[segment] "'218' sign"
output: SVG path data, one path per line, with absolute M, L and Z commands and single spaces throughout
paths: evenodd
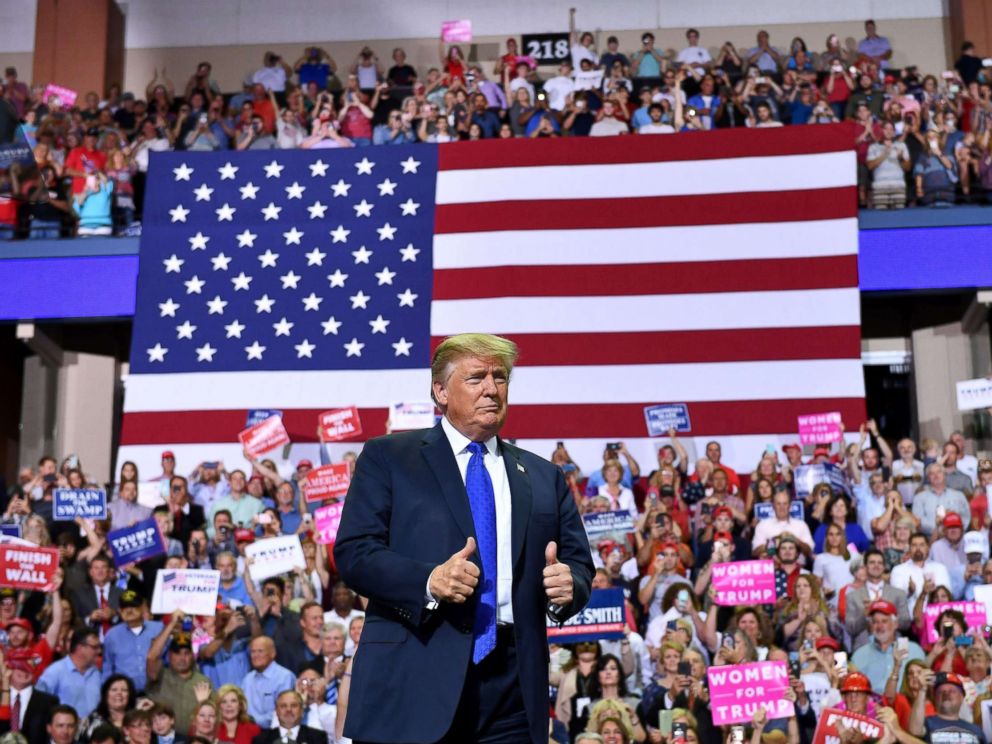
M 554 64 L 570 58 L 569 35 L 564 33 L 526 34 L 522 36 L 523 54 L 534 58 L 540 64 Z

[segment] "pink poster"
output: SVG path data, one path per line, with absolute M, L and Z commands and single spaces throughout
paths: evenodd
M 314 516 L 316 533 L 316 542 L 323 544 L 332 544 L 335 542 L 341 518 L 341 514 L 344 506 L 344 502 L 338 502 L 325 506 L 321 507 L 314 511 Z
M 470 20 L 442 21 L 442 41 L 450 43 L 472 42 L 472 24 Z
M 843 440 L 843 431 L 841 425 L 841 412 L 826 412 L 828 413 L 811 414 L 798 417 L 798 428 L 801 444 L 805 445 L 809 444 L 830 443 Z
M 784 661 L 767 661 L 753 663 L 710 667 L 707 673 L 710 695 L 710 705 L 714 726 L 750 722 L 759 706 L 765 708 L 769 719 L 789 718 L 795 714 L 793 703 L 783 698 L 783 693 L 790 687 L 788 664 Z
M 953 601 L 955 602 L 931 604 L 924 609 L 924 617 L 927 641 L 931 644 L 936 642 L 940 635 L 940 629 L 935 626 L 936 622 L 941 613 L 948 609 L 960 611 L 964 615 L 968 628 L 983 627 L 987 621 L 986 608 L 984 602 L 968 601 Z
M 56 96 L 61 104 L 63 108 L 70 108 L 74 105 L 78 95 L 76 91 L 65 87 L 53 84 L 48 84 L 44 91 L 42 100 L 48 104 L 51 96 Z
M 245 450 L 253 457 L 259 456 L 279 446 L 290 443 L 290 439 L 280 416 L 271 416 L 263 421 L 239 433 L 238 438 Z
M 726 606 L 761 604 L 775 604 L 776 598 L 774 560 L 762 560 L 740 561 L 714 564 L 712 571 L 712 584 L 715 590 L 714 600 L 717 605 Z

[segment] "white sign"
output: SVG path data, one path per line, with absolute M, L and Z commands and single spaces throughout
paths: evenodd
M 802 674 L 800 678 L 804 684 L 810 704 L 818 718 L 825 705 L 824 704 L 832 689 L 829 677 L 825 674 L 821 672 L 810 673 Z
M 962 411 L 992 407 L 992 380 L 987 377 L 956 382 L 958 408 Z
M 152 614 L 167 614 L 181 609 L 186 615 L 200 615 L 211 616 L 215 615 L 220 577 L 220 572 L 216 570 L 198 569 L 162 569 L 157 572 L 151 607 Z
M 162 493 L 161 481 L 152 481 L 138 483 L 138 492 L 137 503 L 147 507 L 153 509 L 166 503 Z
M 427 428 L 433 427 L 435 422 L 435 407 L 433 402 L 427 401 L 425 402 L 397 402 L 391 404 L 389 420 L 390 430 L 394 432 Z
M 271 577 L 290 572 L 296 567 L 305 568 L 306 564 L 298 535 L 289 535 L 277 537 L 261 539 L 247 546 L 245 550 L 245 555 L 251 558 L 250 573 L 253 580 L 259 582 Z
M 992 624 L 992 585 L 986 584 L 984 585 L 978 585 L 973 588 L 974 594 L 974 600 L 985 605 L 988 624 Z

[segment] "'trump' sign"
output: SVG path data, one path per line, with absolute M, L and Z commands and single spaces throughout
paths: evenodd
M 707 673 L 711 698 L 711 709 L 714 726 L 749 722 L 760 706 L 765 709 L 769 719 L 787 718 L 795 715 L 793 702 L 783 699 L 783 694 L 789 687 L 789 673 L 786 661 L 767 661 L 745 664 L 711 667 Z
M 712 571 L 712 583 L 715 590 L 714 602 L 718 605 L 727 606 L 761 604 L 773 604 L 776 600 L 774 562 L 770 560 L 754 560 L 714 564 Z

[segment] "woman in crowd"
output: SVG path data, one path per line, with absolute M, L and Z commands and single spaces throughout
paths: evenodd
M 620 701 L 612 699 L 606 699 L 598 702 L 589 713 L 589 719 L 586 730 L 599 734 L 605 744 L 631 744 L 637 740 L 635 727 L 631 718 L 630 711 Z M 576 732 L 576 737 L 581 733 Z
M 610 501 L 612 511 L 628 511 L 635 520 L 638 515 L 633 493 L 630 489 L 622 485 L 623 469 L 618 460 L 609 460 L 603 465 L 602 472 L 605 482 L 598 490 L 598 495 L 607 497 Z
M 816 555 L 812 569 L 813 573 L 820 581 L 824 596 L 828 599 L 829 606 L 836 610 L 838 597 L 837 591 L 854 581 L 850 568 L 850 562 L 851 556 L 848 550 L 845 531 L 844 527 L 832 522 L 827 527 L 823 552 Z
M 927 638 L 924 616 L 924 611 L 927 605 L 933 604 L 946 603 L 953 601 L 950 589 L 944 586 L 936 586 L 931 577 L 927 577 L 923 590 L 919 595 L 912 611 L 913 619 L 911 631 L 922 640 L 920 644 L 925 650 L 929 650 L 931 644 Z
M 200 737 L 210 744 L 215 744 L 220 741 L 219 736 L 217 704 L 208 698 L 199 702 L 193 711 L 189 733 L 191 738 Z
M 575 645 L 571 660 L 562 667 L 563 674 L 558 689 L 554 716 L 568 728 L 573 716 L 573 699 L 590 698 L 597 673 L 597 664 L 602 650 L 597 642 L 583 642 Z
M 824 512 L 824 522 L 820 524 L 813 536 L 814 540 L 814 552 L 823 552 L 827 528 L 828 524 L 836 524 L 844 530 L 846 544 L 853 544 L 858 551 L 864 553 L 870 546 L 870 541 L 855 520 L 856 515 L 846 497 L 841 494 L 836 494 L 826 505 Z
M 822 596 L 819 579 L 813 574 L 799 574 L 793 583 L 790 600 L 777 611 L 774 624 L 782 639 L 785 650 L 792 652 L 798 651 L 802 639 L 799 633 L 800 628 L 809 618 L 820 618 L 825 624 L 833 636 L 840 637 L 843 629 L 838 625 L 831 626 L 832 622 L 829 610 Z
M 83 739 L 87 742 L 94 729 L 104 724 L 112 724 L 117 730 L 122 730 L 126 713 L 135 707 L 136 699 L 136 693 L 132 679 L 124 674 L 113 674 L 106 679 L 101 686 L 100 701 L 95 711 L 80 723 L 80 729 Z

